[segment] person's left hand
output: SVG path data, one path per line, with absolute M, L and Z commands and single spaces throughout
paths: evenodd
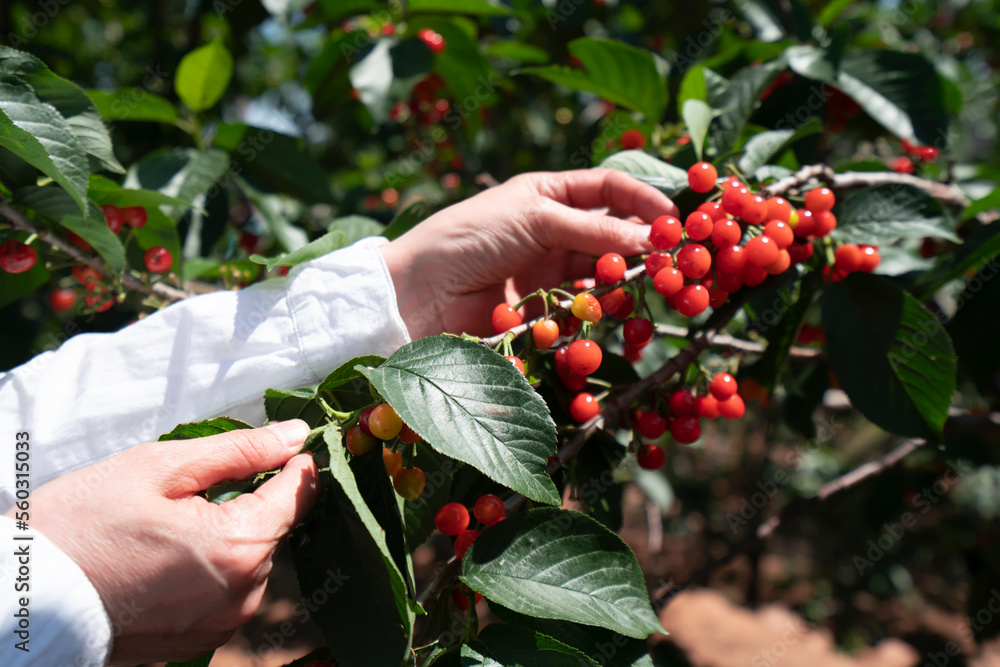
M 659 190 L 616 170 L 597 169 L 562 172 L 523 174 L 435 214 L 381 249 L 395 286 L 400 311 L 413 339 L 443 332 L 491 335 L 491 310 L 501 302 L 515 303 L 538 288 L 558 287 L 563 281 L 593 275 L 592 258 L 611 251 L 627 256 L 651 252 L 647 225 L 661 215 L 678 215 L 678 208 Z M 611 216 L 608 210 L 626 218 Z

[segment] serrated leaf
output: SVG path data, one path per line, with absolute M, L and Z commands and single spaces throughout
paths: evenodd
M 170 432 L 159 437 L 157 441 L 167 441 L 193 439 L 215 435 L 239 429 L 253 429 L 253 426 L 243 421 L 227 417 L 219 417 L 213 419 L 179 425 Z
M 553 83 L 574 89 L 593 93 L 622 107 L 641 112 L 650 122 L 658 122 L 664 113 L 668 100 L 665 78 L 652 53 L 644 49 L 628 45 L 615 40 L 584 37 L 570 42 L 567 50 L 582 63 L 581 69 L 558 66 L 523 68 L 519 73 L 537 75 Z
M 85 217 L 87 209 L 86 199 L 89 170 L 86 155 L 69 125 L 53 106 L 40 101 L 29 86 L 18 78 L 8 75 L 0 75 L 0 145 L 43 172 L 66 190 L 78 205 Z
M 552 504 L 560 503 L 556 487 L 545 471 L 546 459 L 555 453 L 556 431 L 546 405 L 523 376 L 497 353 L 477 343 L 453 337 L 436 336 L 420 339 L 402 347 L 377 368 L 358 368 L 408 425 L 430 445 L 445 455 L 473 466 L 490 478 L 536 501 Z
M 345 456 L 345 449 L 338 441 L 329 447 L 331 477 L 323 479 L 321 504 L 305 525 L 295 532 L 293 558 L 303 596 L 307 601 L 319 595 L 327 603 L 317 604 L 312 619 L 320 630 L 338 665 L 342 667 L 367 667 L 373 664 L 396 665 L 402 663 L 408 651 L 413 616 L 409 604 L 403 576 L 395 564 L 386 542 L 384 531 L 364 500 Z
M 818 117 L 812 117 L 796 129 L 774 130 L 760 132 L 749 139 L 743 146 L 743 153 L 738 162 L 738 169 L 745 174 L 754 174 L 769 161 L 784 152 L 794 143 L 803 137 L 822 132 L 822 123 Z
M 753 67 L 747 67 L 738 71 L 732 78 L 727 81 L 707 68 L 704 72 L 706 84 L 706 101 L 717 112 L 710 129 L 716 155 L 725 155 L 734 148 L 753 112 L 759 104 L 761 95 L 787 66 L 784 57 Z
M 277 257 L 268 258 L 258 255 L 251 255 L 250 260 L 258 264 L 264 265 L 269 272 L 277 266 L 294 266 L 321 257 L 345 246 L 345 234 L 337 229 L 326 234 L 296 250 Z
M 430 212 L 429 204 L 425 201 L 419 199 L 406 206 L 403 210 L 399 211 L 382 233 L 383 236 L 390 240 L 397 238 L 411 229 L 428 216 Z
M 877 426 L 901 436 L 939 439 L 955 389 L 956 361 L 951 341 L 943 326 L 932 313 L 890 279 L 884 277 L 856 273 L 827 289 L 822 312 L 822 323 L 826 336 L 831 370 L 855 407 Z
M 463 559 L 461 581 L 489 599 L 522 614 L 543 618 L 569 621 L 606 628 L 630 637 L 645 638 L 650 634 L 664 631 L 651 607 L 639 565 L 630 548 L 615 534 L 590 517 L 578 512 L 553 508 L 542 508 L 515 515 L 483 532 Z
M 205 110 L 214 106 L 226 91 L 233 72 L 233 57 L 221 42 L 216 40 L 187 54 L 180 62 L 175 78 L 175 91 L 183 103 L 196 112 Z
M 920 276 L 915 287 L 915 291 L 921 301 L 925 301 L 939 288 L 946 283 L 962 275 L 968 270 L 981 267 L 990 260 L 1000 255 L 1000 220 L 979 228 L 968 237 L 962 244 L 946 254 L 937 256 L 935 267 Z
M 687 171 L 672 165 L 639 150 L 630 150 L 616 153 L 601 162 L 598 166 L 602 168 L 612 168 L 626 173 L 661 190 L 666 194 L 671 197 L 688 187 Z
M 836 210 L 838 225 L 830 237 L 840 242 L 877 245 L 888 245 L 900 239 L 933 237 L 959 242 L 941 205 L 938 201 L 922 190 L 906 184 L 883 184 L 853 193 L 839 203 Z
M 378 366 L 386 360 L 382 357 L 377 355 L 364 355 L 352 359 L 342 364 L 327 376 L 319 386 L 319 392 L 332 391 L 345 385 L 358 378 L 363 377 L 361 373 L 357 369 L 358 366 L 373 367 Z
M 383 224 L 369 217 L 358 215 L 349 215 L 334 220 L 327 228 L 328 232 L 338 232 L 344 235 L 344 246 L 349 246 L 363 239 L 381 235 L 386 228 Z
M 110 204 L 119 207 L 139 206 L 147 208 L 163 205 L 187 208 L 192 206 L 191 202 L 172 197 L 156 190 L 149 190 L 138 188 L 127 188 L 100 176 L 91 176 L 89 186 L 89 198 L 98 205 Z
M 682 105 L 682 117 L 687 128 L 698 160 L 702 160 L 704 144 L 713 115 L 713 110 L 704 101 L 696 99 L 688 99 Z
M 511 10 L 504 6 L 483 0 L 408 0 L 406 9 L 411 13 L 455 13 L 482 16 L 503 16 L 511 14 Z
M 487 54 L 492 57 L 504 58 L 527 64 L 542 64 L 547 63 L 550 59 L 550 54 L 545 49 L 529 44 L 512 40 L 492 42 L 487 49 Z
M 85 92 L 92 101 L 103 119 L 118 121 L 147 121 L 156 122 L 172 125 L 176 123 L 178 116 L 176 108 L 167 99 L 141 88 L 111 90 L 110 92 L 89 89 Z
M 212 189 L 226 171 L 229 164 L 229 153 L 214 147 L 202 150 L 192 149 L 178 149 L 158 152 L 147 156 L 130 166 L 122 187 L 126 189 L 142 189 L 159 191 L 165 195 L 183 203 L 176 205 L 166 205 L 163 212 L 173 220 L 178 221 L 192 205 Z
M 319 426 L 326 422 L 326 415 L 322 408 L 316 400 L 318 387 L 316 386 L 287 390 L 268 388 L 264 394 L 264 402 L 265 412 L 269 420 L 276 421 L 285 421 L 291 419 L 301 419 L 314 428 Z
M 599 663 L 592 659 L 582 652 L 555 639 L 527 628 L 497 624 L 492 624 L 481 631 L 475 641 L 461 646 L 460 665 L 464 667 L 576 667 L 590 666 L 598 667 Z
M 59 221 L 62 225 L 82 238 L 103 258 L 113 273 L 119 274 L 125 269 L 125 252 L 124 247 L 118 237 L 109 229 L 106 221 L 103 216 L 93 215 L 87 218 L 77 215 L 66 215 Z

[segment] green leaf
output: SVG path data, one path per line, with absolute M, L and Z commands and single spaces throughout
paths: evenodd
M 856 273 L 828 288 L 823 305 L 822 322 L 827 340 L 831 370 L 855 407 L 878 427 L 902 436 L 939 439 L 955 389 L 956 362 L 951 340 L 942 325 L 932 313 L 889 278 Z
M 345 448 L 338 443 L 329 448 L 331 477 L 323 479 L 321 503 L 293 538 L 293 559 L 304 599 L 316 601 L 312 619 L 323 635 L 338 665 L 342 667 L 362 667 L 401 664 L 409 651 L 412 619 L 404 577 L 395 564 L 386 542 L 384 531 L 364 500 L 345 456 Z
M 453 13 L 483 16 L 503 16 L 511 14 L 511 10 L 506 7 L 483 0 L 409 0 L 406 6 L 409 13 Z
M 90 178 L 89 199 L 99 205 L 111 204 L 120 208 L 124 207 L 139 206 L 148 209 L 162 205 L 178 207 L 184 209 L 192 207 L 191 203 L 165 194 L 159 191 L 136 188 L 125 188 L 112 181 L 100 176 L 93 176 Z
M 900 239 L 933 237 L 959 242 L 940 203 L 921 189 L 906 184 L 884 184 L 856 192 L 841 201 L 836 209 L 839 224 L 830 237 L 841 242 L 879 245 L 888 245 Z
M 817 18 L 818 23 L 825 28 L 830 26 L 845 10 L 853 4 L 855 0 L 832 0 L 823 7 Z
M 713 115 L 713 110 L 703 100 L 689 99 L 684 102 L 682 108 L 682 117 L 687 128 L 698 160 L 702 160 L 704 144 Z
M 167 441 L 193 439 L 215 435 L 239 429 L 253 429 L 252 425 L 242 421 L 227 417 L 219 417 L 214 419 L 178 425 L 170 432 L 159 437 L 157 441 Z
M 175 78 L 175 91 L 182 102 L 195 112 L 205 111 L 215 105 L 226 91 L 233 73 L 233 57 L 221 42 L 216 40 L 187 54 L 180 62 Z
M 264 400 L 265 412 L 269 420 L 276 421 L 285 421 L 291 419 L 301 419 L 314 428 L 319 426 L 326 422 L 326 414 L 316 399 L 318 389 L 318 385 L 310 387 L 288 390 L 269 388 L 264 392 Z
M 981 213 L 1000 209 L 1000 188 L 997 188 L 984 197 L 976 200 L 969 205 L 962 213 L 961 217 L 963 220 L 971 218 Z
M 624 172 L 663 191 L 669 196 L 674 196 L 688 187 L 687 171 L 672 165 L 639 150 L 630 150 L 616 153 L 600 163 L 599 167 L 616 169 Z
M 164 213 L 177 222 L 191 206 L 188 202 L 196 203 L 213 188 L 226 172 L 230 159 L 228 152 L 215 148 L 201 149 L 179 149 L 152 153 L 130 167 L 122 188 L 156 190 L 182 203 L 165 207 Z
M 515 515 L 483 532 L 463 559 L 462 581 L 489 599 L 517 612 L 541 618 L 565 620 L 606 628 L 630 637 L 645 638 L 650 634 L 664 631 L 652 609 L 639 565 L 630 548 L 615 534 L 590 517 L 577 512 L 553 508 L 542 508 Z
M 406 206 L 403 210 L 399 211 L 382 233 L 383 236 L 390 240 L 397 238 L 411 229 L 428 216 L 430 212 L 430 205 L 424 200 L 418 199 Z
M 145 121 L 156 122 L 172 125 L 176 123 L 178 116 L 176 108 L 167 99 L 138 87 L 131 89 L 120 89 L 108 92 L 90 89 L 86 91 L 87 96 L 91 99 L 103 119 L 117 121 Z
M 343 232 L 334 230 L 296 250 L 278 257 L 266 258 L 259 255 L 251 255 L 250 260 L 258 264 L 266 265 L 268 271 L 272 270 L 277 266 L 292 266 L 318 258 L 345 246 L 345 236 Z
M 453 499 L 452 490 L 452 478 L 459 464 L 437 452 L 425 443 L 417 443 L 415 459 L 425 474 L 426 484 L 423 494 L 415 501 L 406 500 L 403 505 L 405 538 L 408 551 L 412 552 L 425 542 L 435 529 L 434 519 L 438 510 Z
M 628 637 L 605 629 L 558 620 L 536 618 L 520 614 L 490 601 L 490 610 L 501 620 L 507 623 L 524 627 L 553 638 L 577 649 L 594 658 L 607 667 L 654 667 L 645 641 Z
M 582 69 L 559 66 L 537 67 L 521 69 L 519 73 L 537 75 L 553 83 L 577 90 L 591 92 L 622 107 L 641 112 L 650 122 L 659 122 L 666 108 L 668 100 L 665 78 L 652 53 L 646 50 L 609 39 L 579 38 L 568 44 L 568 51 L 582 63 Z
M 757 317 L 755 331 L 767 338 L 767 348 L 756 366 L 759 370 L 756 376 L 767 391 L 772 394 L 778 381 L 785 369 L 789 358 L 792 346 L 811 307 L 815 297 L 823 285 L 822 276 L 817 272 L 810 272 L 802 279 L 797 295 L 789 299 L 776 299 L 771 303 L 781 303 L 783 308 L 787 303 L 787 309 L 773 325 L 763 330 L 766 320 Z M 781 289 L 794 290 L 794 286 L 790 285 Z M 777 307 L 771 312 L 777 312 Z
M 66 190 L 78 205 L 86 217 L 87 209 L 86 199 L 89 170 L 86 155 L 66 120 L 50 105 L 42 103 L 27 84 L 14 77 L 2 75 L 0 79 L 0 145 L 43 172 Z
M 348 215 L 334 220 L 328 227 L 328 232 L 338 232 L 344 235 L 344 246 L 349 246 L 363 239 L 381 235 L 386 228 L 383 224 L 369 217 L 358 215 Z
M 119 274 L 125 269 L 125 254 L 124 247 L 119 239 L 109 228 L 103 215 L 92 215 L 87 218 L 77 215 L 66 215 L 60 221 L 62 225 L 82 238 L 103 258 L 113 273 Z
M 492 479 L 536 501 L 553 504 L 560 503 L 556 487 L 545 471 L 546 459 L 555 453 L 556 431 L 545 403 L 523 376 L 498 354 L 480 344 L 458 338 L 438 336 L 420 339 L 402 347 L 377 368 L 359 368 L 403 420 L 430 445 L 445 455 L 472 465 Z
M 920 276 L 915 286 L 915 291 L 922 302 L 927 300 L 932 294 L 944 284 L 961 276 L 971 269 L 979 269 L 991 259 L 1000 255 L 1000 220 L 975 230 L 960 246 L 949 252 L 936 258 L 937 263 L 935 267 Z
M 786 36 L 781 17 L 768 3 L 757 0 L 744 0 L 738 6 L 754 31 L 757 40 L 768 43 L 780 41 Z
M 787 69 L 784 57 L 753 67 L 749 67 L 739 70 L 728 82 L 707 68 L 704 73 L 707 87 L 707 103 L 717 112 L 711 127 L 714 148 L 717 155 L 725 155 L 734 148 L 753 112 L 759 104 L 761 94 L 771 85 L 781 71 Z
M 480 632 L 476 640 L 461 647 L 461 667 L 581 667 L 587 665 L 597 667 L 599 663 L 591 659 L 584 653 L 550 637 L 527 628 L 498 624 L 492 624 Z
M 684 104 L 689 100 L 696 100 L 705 101 L 707 97 L 706 83 L 705 81 L 704 66 L 698 65 L 689 69 L 685 74 L 681 82 L 677 100 L 678 108 L 683 109 Z
M 822 132 L 822 123 L 818 117 L 812 117 L 796 129 L 774 130 L 760 132 L 749 139 L 743 147 L 743 153 L 738 162 L 738 169 L 745 174 L 754 174 L 769 161 L 778 156 L 786 150 L 794 143 L 803 137 Z
M 368 110 L 377 125 L 386 122 L 395 103 L 406 100 L 415 84 L 430 73 L 435 63 L 434 55 L 421 41 L 413 39 L 397 42 L 393 39 L 378 39 L 365 56 L 351 66 L 349 73 L 350 81 L 360 100 Z
M 490 43 L 487 49 L 487 55 L 499 58 L 504 58 L 527 64 L 543 64 L 549 62 L 550 56 L 546 50 L 530 44 L 511 40 Z
M 383 357 L 376 355 L 364 355 L 352 359 L 342 364 L 336 369 L 328 375 L 326 379 L 320 384 L 319 391 L 332 391 L 345 385 L 363 376 L 357 369 L 358 366 L 376 367 L 386 361 Z

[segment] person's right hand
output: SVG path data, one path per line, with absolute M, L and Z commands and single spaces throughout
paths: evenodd
M 298 419 L 258 429 L 237 430 L 200 439 L 147 443 L 130 449 L 106 461 L 97 476 L 93 468 L 82 469 L 42 486 L 32 496 L 32 527 L 44 534 L 82 568 L 100 594 L 115 630 L 112 664 L 191 659 L 226 642 L 236 629 L 252 617 L 260 604 L 278 542 L 302 519 L 318 498 L 318 472 L 310 455 L 298 455 L 310 428 Z M 284 469 L 255 491 L 220 505 L 212 504 L 198 493 L 224 480 L 240 480 L 283 465 Z M 83 484 L 92 491 L 86 502 L 68 502 Z

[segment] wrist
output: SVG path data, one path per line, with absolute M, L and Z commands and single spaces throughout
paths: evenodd
M 412 340 L 436 333 L 441 330 L 438 324 L 441 315 L 432 307 L 427 307 L 430 301 L 428 280 L 417 280 L 421 273 L 419 266 L 419 253 L 407 248 L 397 240 L 380 246 L 379 250 L 388 270 L 396 296 L 396 306 Z

